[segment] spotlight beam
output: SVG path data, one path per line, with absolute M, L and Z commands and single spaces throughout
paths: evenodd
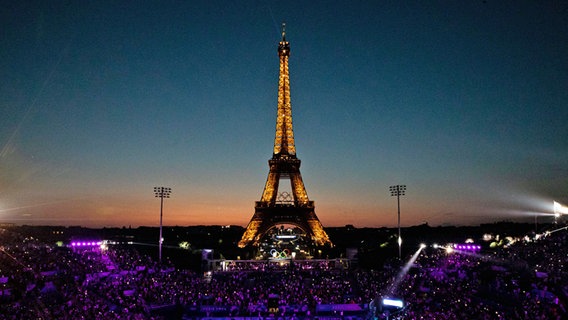
M 399 272 L 395 280 L 389 287 L 386 292 L 387 293 L 382 296 L 394 295 L 400 284 L 404 278 L 404 277 L 407 273 L 418 257 L 420 253 L 426 246 L 424 245 L 420 245 L 419 249 L 414 253 L 412 257 L 408 260 L 404 266 Z

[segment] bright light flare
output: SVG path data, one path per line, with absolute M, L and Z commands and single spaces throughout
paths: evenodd
M 563 213 L 568 215 L 568 209 L 557 202 L 552 199 L 530 194 L 526 194 L 525 192 L 512 190 L 507 190 L 508 195 L 513 195 L 514 202 L 508 206 L 497 208 L 493 208 L 492 212 L 497 215 L 504 215 L 518 218 L 527 217 L 535 218 L 536 217 L 549 217 L 554 216 L 554 212 L 558 212 L 559 207 L 564 207 Z M 558 209 L 554 210 L 551 206 L 551 201 Z
M 553 211 L 555 215 L 557 217 L 563 214 L 568 214 L 568 207 L 561 204 L 555 201 L 553 201 Z

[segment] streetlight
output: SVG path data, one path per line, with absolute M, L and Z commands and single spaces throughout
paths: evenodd
M 400 224 L 400 196 L 404 196 L 405 194 L 406 189 L 406 185 L 393 185 L 395 186 L 390 186 L 391 197 L 392 196 L 396 196 L 397 198 L 398 212 L 398 236 L 399 256 L 399 260 L 401 260 L 401 246 L 402 242 Z
M 161 199 L 160 204 L 160 216 L 159 237 L 159 263 L 161 266 L 162 258 L 162 244 L 163 240 L 162 231 L 162 227 L 163 205 L 163 199 L 166 198 L 170 198 L 171 190 L 171 188 L 167 187 L 154 187 L 154 189 L 155 197 L 159 197 Z

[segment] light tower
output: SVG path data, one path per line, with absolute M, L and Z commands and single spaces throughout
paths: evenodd
M 159 236 L 159 263 L 161 266 L 162 258 L 162 245 L 163 239 L 162 232 L 162 228 L 163 206 L 163 202 L 164 198 L 170 198 L 171 190 L 171 188 L 167 187 L 154 187 L 155 198 L 156 197 L 157 197 L 161 199 L 160 204 L 160 215 Z
M 390 186 L 390 188 L 391 196 L 395 196 L 397 197 L 398 219 L 398 240 L 399 256 L 399 260 L 401 260 L 401 248 L 402 240 L 401 236 L 400 219 L 400 196 L 404 196 L 405 194 L 406 189 L 406 185 L 393 185 L 395 186 Z

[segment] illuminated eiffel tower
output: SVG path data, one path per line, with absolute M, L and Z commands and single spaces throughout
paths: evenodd
M 282 39 L 279 43 L 278 52 L 280 63 L 276 128 L 273 156 L 269 161 L 269 173 L 261 199 L 255 203 L 255 212 L 246 229 L 238 245 L 242 248 L 248 245 L 258 245 L 260 241 L 268 231 L 280 224 L 289 224 L 297 226 L 310 237 L 312 243 L 319 246 L 332 244 L 321 223 L 315 213 L 314 202 L 309 200 L 299 169 L 301 162 L 296 156 L 296 152 L 293 135 L 288 62 L 290 54 L 290 46 L 285 37 L 285 27 L 283 23 Z M 287 192 L 278 193 L 280 179 L 289 179 L 291 186 L 291 195 Z

